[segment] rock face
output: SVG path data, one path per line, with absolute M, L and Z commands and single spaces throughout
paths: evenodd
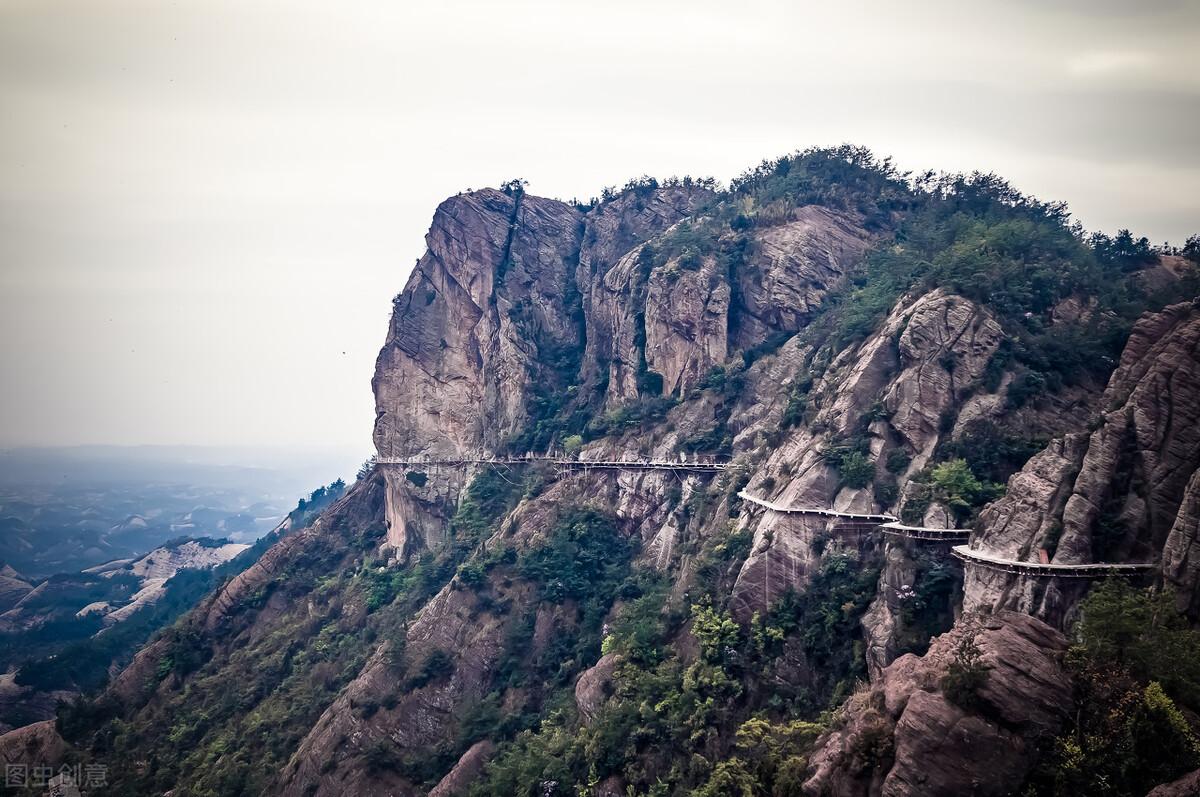
M 1200 471 L 1196 471 L 1189 481 L 1179 506 L 1179 510 L 1163 549 L 1162 568 L 1165 580 L 1176 588 L 1180 606 L 1192 617 L 1200 616 L 1200 536 Z
M 22 727 L 0 735 L 0 765 L 23 765 L 27 767 L 26 772 L 31 772 L 34 766 L 57 768 L 70 749 L 56 730 L 54 720 L 46 720 Z
M 438 207 L 427 239 L 428 251 L 418 262 L 406 288 L 396 299 L 392 322 L 378 360 L 373 385 L 378 406 L 374 437 L 380 455 L 437 455 L 447 457 L 476 454 L 495 446 L 523 420 L 526 389 L 544 349 L 556 345 L 578 345 L 581 331 L 572 319 L 573 308 L 563 300 L 572 284 L 582 238 L 581 215 L 565 203 L 487 190 L 451 198 Z
M 477 778 L 495 749 L 494 745 L 487 739 L 473 745 L 463 754 L 455 765 L 428 794 L 428 797 L 452 797 L 465 794 L 471 783 Z
M 1200 770 L 1196 770 L 1170 783 L 1159 785 L 1150 792 L 1146 797 L 1194 797 L 1200 793 Z
M 605 654 L 592 667 L 582 673 L 576 683 L 574 692 L 576 705 L 584 722 L 590 722 L 596 715 L 608 696 L 613 676 L 619 662 L 618 658 L 613 654 Z
M 829 506 L 852 512 L 898 512 L 902 490 L 881 501 L 875 492 L 845 486 L 823 451 L 858 436 L 866 436 L 875 466 L 874 483 L 896 485 L 926 465 L 939 444 L 953 435 L 954 426 L 944 423 L 974 393 L 977 418 L 998 418 L 1003 412 L 1003 400 L 982 401 L 991 395 L 982 386 L 985 371 L 1002 338 L 1000 326 L 988 312 L 962 297 L 936 291 L 898 303 L 876 333 L 839 356 L 808 396 L 815 416 L 772 450 L 747 489 L 789 506 Z M 895 657 L 899 640 L 906 631 L 897 597 L 903 586 L 915 584 L 915 565 L 900 545 L 880 541 L 873 533 L 848 533 L 844 523 L 761 511 L 746 516 L 755 533 L 755 545 L 743 566 L 735 589 L 734 606 L 742 620 L 762 611 L 789 590 L 802 590 L 825 556 L 846 552 L 858 559 L 861 567 L 878 566 L 881 572 L 879 593 L 863 619 L 869 672 L 874 676 Z M 931 506 L 926 526 L 954 527 L 954 521 Z M 885 467 L 891 452 L 901 453 L 908 464 L 894 475 Z
M 583 295 L 587 341 L 581 371 L 583 390 L 588 393 L 602 387 L 606 403 L 611 406 L 638 395 L 637 379 L 645 346 L 638 346 L 643 324 L 639 319 L 638 306 L 644 299 L 645 287 L 639 265 L 640 245 L 661 234 L 692 213 L 713 195 L 707 190 L 675 188 L 623 194 L 588 214 L 578 276 Z
M 735 293 L 738 298 L 735 310 L 739 321 L 734 343 L 740 348 L 750 348 L 781 332 L 798 332 L 818 307 L 825 295 L 851 267 L 859 261 L 873 241 L 853 216 L 810 205 L 795 209 L 786 222 L 768 227 L 754 236 L 752 267 L 739 272 Z
M 1197 584 L 1193 552 L 1197 535 L 1195 490 L 1200 459 L 1200 311 L 1189 302 L 1144 317 L 1136 324 L 1103 398 L 1104 409 L 1092 432 L 1058 438 L 1011 478 L 1006 496 L 983 511 L 970 547 L 988 554 L 1023 561 L 1037 561 L 1041 550 L 1048 552 L 1053 563 L 1126 562 L 1160 562 L 1164 578 L 1178 588 L 1181 602 L 1195 615 Z M 1029 612 L 1062 625 L 1082 591 L 1082 585 L 1057 583 L 1064 579 L 1033 579 L 969 566 L 964 591 L 965 610 L 1009 608 Z
M 377 410 L 374 438 L 380 456 L 451 458 L 478 457 L 492 451 L 525 423 L 531 384 L 548 377 L 543 364 L 552 362 L 557 352 L 582 345 L 576 270 L 583 238 L 582 215 L 566 203 L 491 190 L 453 197 L 438 207 L 427 240 L 428 252 L 419 260 L 404 291 L 396 297 L 393 315 L 373 380 Z M 462 473 L 407 481 L 403 474 L 388 470 L 388 542 L 402 554 L 437 544 L 446 519 L 441 505 L 455 500 L 463 482 Z
M 811 757 L 805 795 L 877 795 L 900 796 L 1007 795 L 1018 789 L 1034 762 L 1032 753 L 1039 737 L 1055 734 L 1068 718 L 1072 702 L 1071 682 L 1060 661 L 1068 643 L 1062 634 L 1030 616 L 1004 612 L 995 616 L 969 619 L 936 640 L 924 657 L 905 655 L 886 668 L 870 688 L 855 695 L 843 708 L 833 730 L 821 739 Z M 978 708 L 965 709 L 950 701 L 942 692 L 941 681 L 953 661 L 958 644 L 965 635 L 972 636 L 990 670 L 983 686 L 977 691 Z

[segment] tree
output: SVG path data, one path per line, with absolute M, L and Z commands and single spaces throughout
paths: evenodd
M 1200 264 L 1200 235 L 1192 235 L 1187 240 L 1181 251 L 1182 256 L 1195 263 Z
M 692 633 L 698 640 L 704 658 L 710 661 L 720 661 L 727 649 L 733 649 L 737 646 L 740 635 L 740 628 L 729 615 L 714 610 L 711 606 L 692 605 L 693 619 Z
M 986 487 L 975 477 L 965 459 L 956 459 L 938 464 L 932 471 L 931 475 L 937 498 L 947 504 L 959 515 L 964 515 L 977 505 L 984 494 Z
M 839 465 L 839 471 L 845 486 L 857 489 L 865 487 L 870 483 L 874 474 L 874 464 L 864 454 L 858 451 L 851 451 L 842 458 Z
M 525 193 L 525 189 L 528 185 L 528 181 L 521 178 L 515 178 L 502 183 L 499 189 L 508 195 L 517 197 L 521 196 Z
M 982 660 L 982 652 L 975 641 L 973 632 L 967 630 L 959 639 L 955 648 L 954 657 L 941 681 L 942 691 L 946 698 L 962 708 L 969 710 L 977 707 L 981 704 L 977 693 L 987 681 L 991 667 Z
M 583 445 L 583 439 L 581 435 L 577 434 L 573 434 L 564 438 L 562 442 L 564 454 L 569 458 L 573 458 L 578 455 Z

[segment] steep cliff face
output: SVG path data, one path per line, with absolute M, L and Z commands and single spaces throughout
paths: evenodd
M 417 262 L 406 289 L 396 297 L 392 321 L 372 379 L 378 407 L 373 439 L 381 457 L 453 459 L 479 457 L 494 451 L 526 423 L 532 385 L 547 379 L 556 388 L 552 366 L 559 352 L 579 347 L 582 341 L 576 273 L 583 236 L 582 214 L 562 202 L 493 190 L 453 197 L 439 206 L 427 237 L 428 252 Z M 405 480 L 403 472 L 388 470 L 388 543 L 402 555 L 440 543 L 446 520 L 445 505 L 454 503 L 463 484 L 462 473 L 439 474 L 433 480 Z
M 1172 306 L 1138 321 L 1104 395 L 1102 411 L 1091 432 L 1069 435 L 1055 441 L 1011 480 L 1006 496 L 983 511 L 970 547 L 978 551 L 1020 561 L 1037 561 L 1040 554 L 1061 565 L 1103 562 L 1160 562 L 1164 578 L 1178 588 L 1181 603 L 1194 612 L 1196 585 L 1190 554 L 1195 539 L 1194 486 L 1200 462 L 1200 314 L 1191 303 Z M 1085 585 L 1065 583 L 1063 579 L 1036 579 L 973 567 L 967 571 L 963 605 L 967 610 L 1009 608 L 1032 613 L 1055 623 L 1064 623 Z
M 645 332 L 638 309 L 644 298 L 645 287 L 638 263 L 641 244 L 664 232 L 712 199 L 712 191 L 680 187 L 628 192 L 588 213 L 579 270 L 579 279 L 585 302 L 586 344 L 581 367 L 581 380 L 585 398 L 598 389 L 610 405 L 638 396 L 638 378 L 644 346 L 638 344 Z
M 555 346 L 577 346 L 581 335 L 568 294 L 574 282 L 582 234 L 580 214 L 565 203 L 491 190 L 453 197 L 439 206 L 427 237 L 428 251 L 417 263 L 407 287 L 396 299 L 392 321 L 377 363 L 373 384 L 377 405 L 375 445 L 384 456 L 466 456 L 492 450 L 523 421 L 528 385 Z

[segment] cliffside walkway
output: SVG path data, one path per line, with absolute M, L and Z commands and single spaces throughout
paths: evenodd
M 970 538 L 971 529 L 950 529 L 909 526 L 896 521 L 881 524 L 880 529 L 884 534 L 917 540 L 943 542 L 960 542 L 964 543 Z
M 738 493 L 739 498 L 778 513 L 812 515 L 854 521 L 860 521 L 868 524 L 875 525 L 897 521 L 897 517 L 887 514 L 855 513 L 838 511 L 830 508 L 812 507 L 796 507 L 784 506 L 761 498 L 743 490 Z
M 584 469 L 655 470 L 710 472 L 723 471 L 730 467 L 730 463 L 706 459 L 684 460 L 657 460 L 641 459 L 619 460 L 584 460 L 566 457 L 527 455 L 518 457 L 450 458 L 446 459 L 415 457 L 377 457 L 376 464 L 408 467 L 433 466 L 453 467 L 476 464 L 509 465 L 543 462 L 566 468 Z
M 835 530 L 854 532 L 866 532 L 878 530 L 888 535 L 921 541 L 943 543 L 966 542 L 972 532 L 968 529 L 947 529 L 911 526 L 900 523 L 896 517 L 885 513 L 854 513 L 819 507 L 800 507 L 786 506 L 766 500 L 742 490 L 738 496 L 751 503 L 778 513 L 808 515 L 831 518 L 840 521 Z
M 1154 563 L 1095 563 L 1071 565 L 1033 562 L 1006 559 L 970 549 L 968 545 L 957 545 L 952 548 L 953 555 L 966 563 L 1002 572 L 1039 577 L 1082 578 L 1101 578 L 1107 576 L 1132 576 L 1156 569 L 1158 565 Z

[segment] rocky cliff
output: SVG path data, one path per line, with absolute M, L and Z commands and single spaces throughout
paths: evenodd
M 1200 460 L 1200 310 L 1186 302 L 1143 317 L 1134 327 L 1089 431 L 1057 438 L 1010 481 L 1006 495 L 982 511 L 970 547 L 1009 559 L 1036 562 L 1040 556 L 1053 563 L 1150 562 L 1160 567 L 1164 580 L 1175 587 L 1182 606 L 1195 614 L 1196 572 L 1190 555 L 1196 539 L 1195 488 Z M 1072 584 L 1063 579 L 1034 579 L 971 566 L 966 577 L 963 608 L 970 610 L 1009 608 L 1031 613 L 1058 624 L 1065 623 L 1086 584 Z
M 1072 683 L 1062 665 L 1065 626 L 1085 588 L 962 568 L 943 540 L 897 537 L 835 513 L 891 514 L 924 531 L 973 527 L 972 547 L 1031 562 L 1043 547 L 1060 562 L 1156 559 L 1193 612 L 1197 505 L 1196 311 L 1187 303 L 1166 307 L 1138 287 L 1155 268 L 1155 293 L 1188 291 L 1189 265 L 1162 270 L 1143 252 L 1130 264 L 1104 264 L 1055 208 L 964 178 L 921 190 L 859 150 L 841 149 L 767 163 L 722 192 L 703 181 L 637 182 L 586 207 L 532 196 L 518 184 L 451 197 L 436 210 L 424 253 L 398 296 L 374 378 L 378 465 L 314 523 L 289 534 L 139 655 L 92 708 L 65 717 L 67 739 L 96 758 L 120 761 L 114 779 L 130 793 L 424 794 L 689 792 L 854 794 L 1009 793 L 1020 785 L 1042 738 L 1067 724 Z M 973 704 L 956 704 L 940 685 L 964 639 L 973 640 L 992 675 Z M 722 468 L 585 467 L 586 462 L 719 462 Z M 834 516 L 777 512 L 740 497 L 743 492 L 779 506 L 829 509 Z M 1095 356 L 1064 357 L 1062 340 L 1096 348 Z M 485 462 L 551 453 L 566 462 Z M 1117 283 L 1131 291 L 1119 308 L 1103 294 Z M 832 728 L 820 725 L 823 710 L 843 705 Z M 1151 310 L 1128 330 L 1130 307 Z

